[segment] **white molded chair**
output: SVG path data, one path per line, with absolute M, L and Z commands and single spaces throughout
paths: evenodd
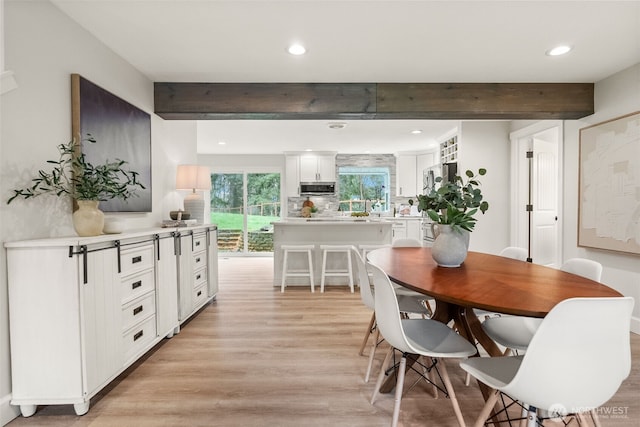
M 521 261 L 526 261 L 528 256 L 527 250 L 523 248 L 511 246 L 503 249 L 499 254 L 500 256 L 509 258 Z M 480 319 L 488 319 L 496 316 L 500 316 L 500 314 L 493 312 L 478 309 L 474 309 L 475 315 Z
M 523 248 L 511 246 L 503 249 L 499 254 L 501 256 L 519 260 L 522 261 L 526 261 L 528 256 L 527 250 Z
M 416 297 L 422 295 L 422 298 L 425 299 L 424 305 L 426 306 L 429 311 L 429 316 L 433 315 L 433 310 L 431 302 L 435 305 L 435 301 L 428 299 L 423 295 L 419 293 L 404 287 L 392 281 L 397 295 Z M 392 244 L 393 247 L 423 247 L 422 242 L 416 239 L 410 238 L 396 239 Z
M 374 338 L 369 356 L 368 365 L 365 376 L 365 382 L 369 381 L 371 371 L 377 347 L 380 343 L 380 333 L 376 326 L 375 303 L 374 294 L 370 284 L 370 280 L 365 261 L 356 248 L 352 248 L 355 266 L 357 280 L 360 290 L 361 299 L 364 304 L 372 310 L 372 315 L 362 343 L 359 351 L 359 355 L 363 355 L 365 348 L 370 336 L 374 334 Z M 424 304 L 424 300 L 425 296 L 420 294 L 419 296 L 402 296 L 398 297 L 398 302 L 400 312 L 404 314 L 411 313 L 416 313 L 424 316 L 429 313 Z
M 530 425 L 536 425 L 539 409 L 553 416 L 561 416 L 591 411 L 605 403 L 615 394 L 623 380 L 629 375 L 631 362 L 630 345 L 630 321 L 634 300 L 630 297 L 613 298 L 576 298 L 565 300 L 556 305 L 541 323 L 530 343 L 524 356 L 473 358 L 461 362 L 461 368 L 494 390 L 490 395 L 474 426 L 483 426 L 497 402 L 499 394 L 503 393 L 529 407 Z
M 447 393 L 451 401 L 459 425 L 464 427 L 465 423 L 448 375 L 447 369 L 443 359 L 448 358 L 464 358 L 475 354 L 477 350 L 474 346 L 443 323 L 429 319 L 404 319 L 400 316 L 398 302 L 393 286 L 386 273 L 376 266 L 369 265 L 373 278 L 375 293 L 375 310 L 377 325 L 383 337 L 391 346 L 386 356 L 380 371 L 371 401 L 372 405 L 377 397 L 395 349 L 403 353 L 397 370 L 397 381 L 395 393 L 395 401 L 391 427 L 397 426 L 405 375 L 407 354 L 416 354 L 434 361 L 423 364 L 423 368 L 430 370 L 438 366 Z
M 510 349 L 521 351 L 527 350 L 528 345 L 543 319 L 515 316 L 502 316 L 489 318 L 483 322 L 482 326 L 486 334 L 494 341 L 507 348 L 505 355 L 509 354 Z M 602 270 L 602 265 L 596 261 L 580 258 L 573 258 L 568 260 L 562 265 L 561 270 L 574 274 L 599 282 L 601 278 Z

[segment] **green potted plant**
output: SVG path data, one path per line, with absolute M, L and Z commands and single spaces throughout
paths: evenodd
M 441 184 L 426 194 L 417 196 L 418 202 L 418 210 L 427 214 L 429 218 L 437 224 L 438 232 L 432 250 L 433 257 L 439 265 L 452 267 L 458 266 L 464 261 L 468 247 L 469 233 L 473 231 L 477 220 L 475 216 L 478 211 L 485 213 L 490 206 L 483 198 L 478 177 L 486 175 L 486 169 L 480 168 L 476 174 L 470 170 L 465 171 L 466 180 L 457 175 L 452 181 L 444 182 L 441 177 L 436 178 L 436 184 Z
M 78 209 L 73 215 L 75 230 L 81 236 L 92 236 L 101 234 L 104 223 L 104 214 L 97 209 L 99 202 L 117 198 L 125 200 L 136 195 L 136 190 L 146 188 L 138 179 L 139 173 L 124 168 L 126 161 L 118 159 L 98 165 L 94 165 L 87 160 L 84 153 L 79 152 L 79 146 L 74 139 L 65 144 L 61 144 L 57 147 L 60 154 L 58 160 L 48 160 L 47 163 L 53 165 L 51 171 L 39 170 L 36 177 L 31 180 L 31 187 L 13 190 L 13 195 L 7 200 L 8 204 L 19 198 L 27 199 L 46 194 L 54 194 L 59 197 L 68 196 L 77 201 Z M 95 139 L 90 135 L 83 142 L 96 143 Z

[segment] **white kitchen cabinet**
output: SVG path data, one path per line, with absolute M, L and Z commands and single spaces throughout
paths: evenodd
M 406 234 L 407 238 L 415 239 L 422 242 L 423 238 L 421 225 L 422 223 L 421 219 L 416 218 L 414 219 L 406 219 L 407 226 L 406 224 Z
M 299 197 L 300 193 L 300 156 L 296 155 L 285 155 L 285 187 L 286 197 Z
M 210 295 L 215 288 L 217 293 L 217 277 L 215 278 L 216 284 L 211 284 L 209 280 L 209 263 L 210 233 L 205 230 L 182 232 L 179 237 L 178 260 L 179 294 L 179 320 L 182 324 L 215 295 Z M 217 257 L 214 262 L 217 266 Z
M 417 193 L 416 192 L 416 155 L 398 155 L 396 159 L 396 182 L 397 196 L 408 197 L 415 197 Z
M 414 197 L 419 194 L 423 194 L 423 171 L 434 164 L 434 153 L 425 153 L 421 154 L 413 155 L 406 154 L 398 155 L 396 159 L 396 179 L 397 195 L 405 197 Z
M 179 233 L 190 232 L 195 250 L 189 251 L 193 258 L 187 258 L 194 275 L 190 278 L 193 291 L 204 294 L 203 300 L 193 301 L 194 310 L 209 299 L 208 271 L 217 271 L 217 258 L 210 257 L 207 236 L 215 233 L 215 226 L 198 226 L 179 230 L 156 229 L 111 235 L 46 239 L 6 243 L 12 377 L 12 405 L 19 405 L 23 416 L 33 416 L 38 405 L 73 404 L 77 415 L 88 412 L 92 397 L 162 339 L 179 331 L 178 286 L 178 253 Z
M 422 224 L 421 218 L 417 217 L 413 217 L 411 218 L 394 218 L 393 222 L 392 233 L 392 241 L 396 241 L 400 239 L 414 239 L 422 242 L 423 239 L 422 234 L 421 222 Z
M 302 155 L 300 158 L 300 182 L 335 182 L 336 176 L 335 155 Z

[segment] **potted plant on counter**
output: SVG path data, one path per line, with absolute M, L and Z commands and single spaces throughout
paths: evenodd
M 104 226 L 104 215 L 98 208 L 99 202 L 117 198 L 125 200 L 136 195 L 136 190 L 145 188 L 143 184 L 138 181 L 139 173 L 124 168 L 126 161 L 118 159 L 98 165 L 94 165 L 86 160 L 85 154 L 79 152 L 79 146 L 74 139 L 66 144 L 61 144 L 57 147 L 60 154 L 58 160 L 49 160 L 46 162 L 54 167 L 49 171 L 39 170 L 36 177 L 31 180 L 31 186 L 26 188 L 13 190 L 14 194 L 7 200 L 8 204 L 19 198 L 27 199 L 46 194 L 54 194 L 59 197 L 70 197 L 77 201 L 78 208 L 73 215 L 73 221 L 74 227 L 79 236 L 93 236 L 101 234 Z M 89 135 L 83 142 L 90 143 L 97 143 L 93 136 Z
M 486 169 L 480 168 L 476 174 L 468 169 L 465 174 L 466 180 L 459 176 L 455 176 L 454 180 L 444 183 L 441 177 L 436 178 L 436 187 L 432 189 L 426 194 L 417 196 L 419 211 L 426 212 L 427 216 L 435 223 L 435 233 L 436 237 L 432 250 L 433 258 L 440 266 L 454 267 L 458 266 L 465 260 L 468 248 L 469 233 L 473 231 L 476 221 L 475 216 L 479 210 L 483 214 L 489 209 L 489 204 L 483 198 L 478 177 L 486 175 Z

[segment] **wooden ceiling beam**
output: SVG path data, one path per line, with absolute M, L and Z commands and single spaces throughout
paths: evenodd
M 155 113 L 166 119 L 203 120 L 270 119 L 275 120 L 318 119 L 322 120 L 343 119 L 497 119 L 578 119 L 594 113 L 594 85 L 590 83 L 234 83 L 167 83 L 159 82 L 154 84 Z

